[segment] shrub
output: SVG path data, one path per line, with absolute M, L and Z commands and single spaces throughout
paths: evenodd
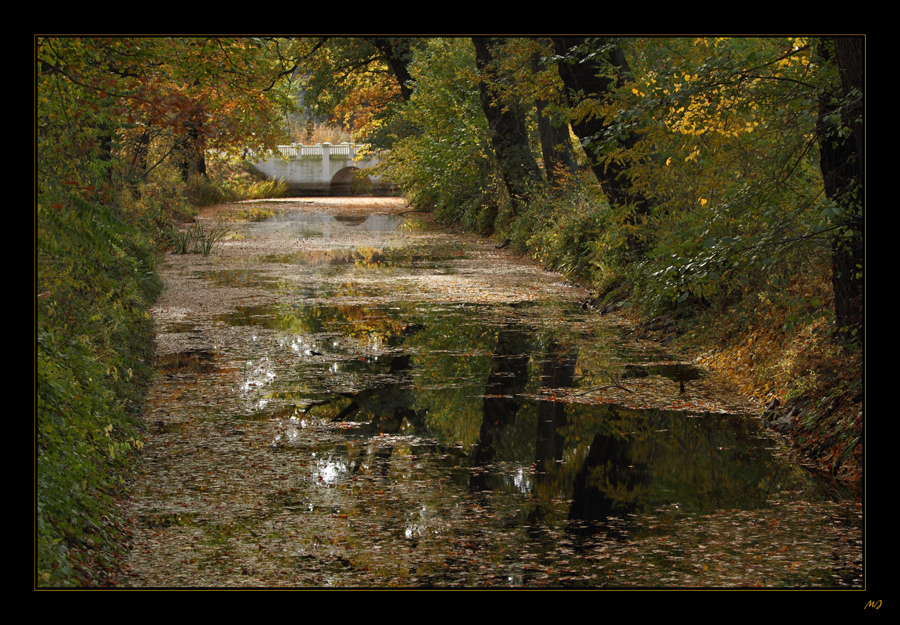
M 38 282 L 36 352 L 37 584 L 53 586 L 96 583 L 84 561 L 88 558 L 109 565 L 117 550 L 115 528 L 103 522 L 114 506 L 114 491 L 122 485 L 122 476 L 141 441 L 137 407 L 150 377 L 149 359 L 153 327 L 145 310 L 162 289 L 155 272 L 154 251 L 146 234 L 129 222 L 118 208 L 76 198 L 38 206 Z
M 223 203 L 254 199 L 262 199 L 284 197 L 289 189 L 283 180 L 270 180 L 255 170 L 245 161 L 230 161 L 211 156 L 208 161 L 208 175 L 204 176 L 198 175 L 192 176 L 185 188 L 185 197 L 195 206 L 210 206 Z
M 614 250 L 605 246 L 611 213 L 605 201 L 598 201 L 587 187 L 572 186 L 564 188 L 548 188 L 536 192 L 526 209 L 510 226 L 510 237 L 518 249 L 527 249 L 531 255 L 549 269 L 558 271 L 570 279 L 596 287 L 602 290 L 618 280 Z

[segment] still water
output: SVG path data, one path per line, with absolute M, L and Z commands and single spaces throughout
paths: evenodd
M 172 257 L 163 273 L 173 295 L 156 310 L 159 339 L 158 379 L 152 390 L 145 472 L 136 485 L 135 512 L 139 522 L 127 585 L 178 587 L 480 587 L 519 588 L 861 587 L 861 509 L 853 500 L 818 483 L 786 457 L 749 408 L 717 388 L 704 372 L 655 347 L 634 341 L 621 321 L 581 308 L 578 289 L 483 240 L 446 233 L 413 215 L 316 210 L 315 205 L 296 205 L 263 224 L 233 224 L 234 236 L 209 258 Z

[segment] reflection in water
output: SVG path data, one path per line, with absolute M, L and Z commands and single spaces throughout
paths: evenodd
M 311 213 L 296 211 L 292 211 L 280 215 L 258 225 L 258 229 L 263 232 L 270 228 L 275 227 L 281 232 L 285 231 L 285 222 L 289 225 L 292 231 L 301 238 L 318 237 L 328 239 L 342 237 L 349 231 L 371 233 L 388 233 L 395 232 L 403 221 L 401 216 L 391 214 L 383 215 L 371 214 L 363 217 L 357 216 L 350 217 Z
M 327 381 L 314 397 L 317 414 L 333 422 L 354 422 L 353 435 L 413 434 L 450 444 L 461 443 L 467 454 L 462 460 L 470 470 L 469 486 L 476 490 L 506 489 L 510 483 L 522 485 L 524 470 L 549 500 L 534 493 L 532 514 L 541 515 L 558 507 L 552 501 L 561 497 L 570 501 L 567 518 L 594 521 L 676 503 L 684 510 L 703 512 L 722 507 L 749 509 L 760 507 L 773 492 L 803 484 L 797 472 L 773 456 L 756 420 L 720 414 L 703 414 L 533 399 L 535 391 L 577 386 L 578 353 L 525 318 L 516 323 L 504 316 L 493 320 L 485 307 L 430 310 L 426 304 L 418 303 L 404 307 L 376 308 L 349 306 L 292 308 L 278 312 L 247 309 L 227 318 L 231 324 L 255 323 L 284 332 L 294 332 L 321 346 L 327 342 L 314 336 L 340 336 L 345 350 L 326 349 L 315 358 L 298 357 L 294 375 Z M 571 337 L 562 337 L 571 346 Z
M 519 395 L 526 391 L 528 379 L 529 351 L 529 338 L 524 332 L 502 328 L 497 335 L 497 341 L 491 360 L 491 370 L 485 385 L 479 442 L 473 455 L 473 462 L 477 465 L 489 464 L 496 456 L 499 450 L 508 439 L 503 436 L 503 431 L 514 424 L 521 404 Z
M 313 471 L 312 483 L 318 486 L 330 486 L 338 483 L 345 477 L 348 472 L 348 466 L 344 458 L 329 456 L 325 458 L 317 459 Z

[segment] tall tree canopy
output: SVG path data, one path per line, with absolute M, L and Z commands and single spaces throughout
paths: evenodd
M 409 69 L 416 49 L 422 47 L 424 40 L 398 37 L 316 37 L 296 39 L 295 44 L 296 72 L 300 81 L 303 106 L 314 119 L 338 124 L 360 137 L 381 147 L 389 147 L 397 132 L 390 125 L 395 108 L 412 96 L 414 78 Z
M 862 317 L 863 190 L 862 185 L 862 70 L 864 57 L 863 38 L 822 39 L 794 37 L 750 38 L 596 39 L 553 37 L 560 77 L 565 84 L 572 126 L 589 156 L 597 179 L 610 203 L 633 208 L 626 216 L 629 235 L 642 239 L 645 258 L 636 269 L 648 294 L 666 292 L 676 299 L 707 299 L 713 294 L 737 294 L 754 282 L 765 282 L 792 294 L 798 273 L 829 265 L 833 280 L 834 313 L 837 325 L 848 336 L 858 331 Z M 821 299 L 816 295 L 795 293 L 795 300 L 811 303 Z

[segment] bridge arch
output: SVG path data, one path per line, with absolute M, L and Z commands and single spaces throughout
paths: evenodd
M 333 176 L 330 183 L 330 195 L 347 195 L 351 194 L 355 187 L 359 187 L 359 181 L 357 181 L 358 173 L 364 170 L 355 166 L 347 166 L 337 171 Z M 364 186 L 371 186 L 372 181 L 371 177 L 367 177 L 369 184 Z

